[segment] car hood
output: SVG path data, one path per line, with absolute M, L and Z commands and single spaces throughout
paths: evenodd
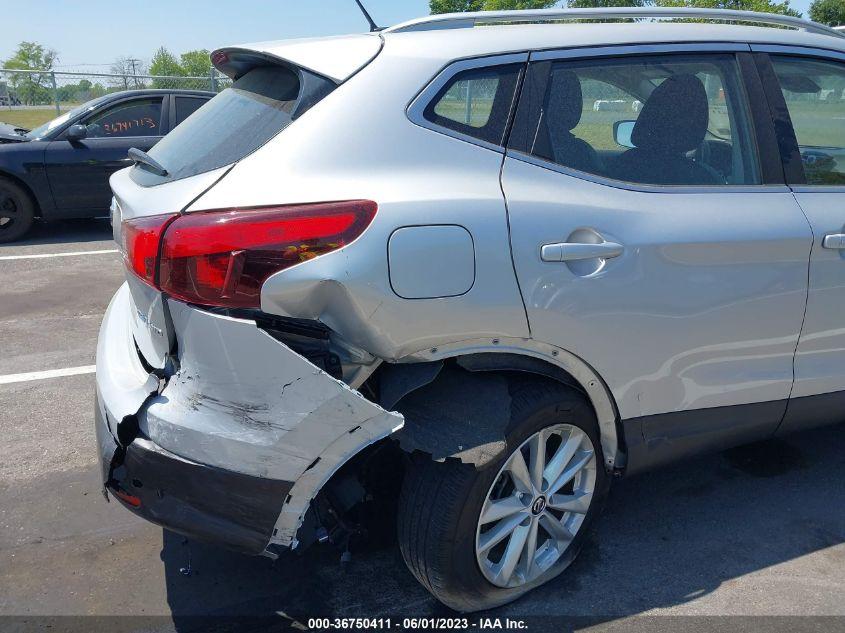
M 0 123 L 0 143 L 21 142 L 27 142 L 29 139 L 19 133 L 17 130 L 20 129 L 8 124 Z

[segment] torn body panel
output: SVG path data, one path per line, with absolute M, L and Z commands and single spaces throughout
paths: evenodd
M 392 429 L 402 424 L 401 416 L 387 412 L 258 328 L 254 322 L 206 312 L 169 299 L 169 307 L 177 337 L 179 370 L 139 418 L 140 430 L 165 449 L 190 459 L 255 476 L 295 481 L 324 450 L 354 427 L 367 425 Z
M 141 355 L 150 366 L 159 369 L 163 369 L 174 342 L 174 335 L 171 321 L 166 313 L 167 307 L 165 300 L 161 293 L 133 275 L 127 275 L 127 285 L 129 290 L 131 307 L 130 312 L 130 320 L 132 337 Z
M 112 299 L 106 312 L 99 334 L 96 359 L 97 390 L 106 409 L 115 421 L 120 421 L 129 416 L 136 414 L 146 399 L 158 389 L 159 379 L 145 368 L 139 359 L 131 329 L 131 302 L 128 284 L 123 284 Z
M 95 409 L 95 423 L 106 490 L 137 515 L 170 530 L 201 540 L 224 542 L 229 548 L 255 555 L 264 553 L 278 513 L 279 499 L 285 497 L 293 484 L 287 481 L 257 478 L 190 461 L 172 454 L 147 439 L 137 437 L 125 448 L 118 447 L 109 429 L 99 401 Z
M 150 448 L 157 463 L 213 468 L 254 483 L 229 491 L 236 496 L 244 489 L 266 491 L 263 482 L 288 482 L 284 492 L 270 504 L 276 517 L 288 499 L 275 531 L 267 531 L 267 541 L 290 547 L 309 503 L 324 481 L 353 454 L 404 425 L 402 416 L 382 409 L 281 343 L 251 321 L 214 314 L 171 300 L 166 300 L 176 336 L 178 369 L 158 392 L 157 378 L 151 394 L 142 390 L 142 368 L 135 373 L 136 399 L 115 396 L 114 377 L 122 364 L 140 363 L 128 329 L 130 302 L 126 285 L 121 288 L 105 319 L 100 342 L 122 336 L 124 341 L 107 345 L 98 361 L 98 388 L 106 420 L 116 419 L 116 411 L 137 416 L 139 437 L 127 447 L 126 463 L 149 463 L 151 459 L 131 460 L 129 453 Z M 146 517 L 186 533 L 187 527 Z M 122 350 L 120 359 L 113 356 L 116 349 Z M 171 461 L 157 459 L 165 454 Z M 225 535 L 217 539 L 229 542 Z

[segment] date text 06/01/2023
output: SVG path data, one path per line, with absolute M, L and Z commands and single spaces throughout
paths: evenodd
M 400 620 L 384 617 L 376 618 L 309 618 L 308 623 L 308 629 L 325 630 L 359 630 L 364 629 L 397 630 L 467 630 L 471 629 L 484 630 L 525 630 L 529 627 L 524 620 L 507 618 L 481 618 L 472 621 L 466 617 L 448 618 L 404 618 Z

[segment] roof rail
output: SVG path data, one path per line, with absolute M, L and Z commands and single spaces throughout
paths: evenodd
M 411 20 L 388 28 L 383 31 L 390 33 L 469 28 L 485 24 L 553 21 L 568 20 L 640 19 L 644 18 L 667 19 L 699 19 L 746 22 L 794 28 L 812 33 L 840 37 L 845 37 L 845 33 L 834 28 L 799 18 L 778 14 L 722 9 L 655 7 L 618 7 L 612 8 L 561 9 L 474 12 L 439 14 Z

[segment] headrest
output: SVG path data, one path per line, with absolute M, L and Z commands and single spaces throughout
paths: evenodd
M 672 75 L 663 81 L 652 93 L 643 106 L 632 132 L 631 141 L 637 148 L 665 152 L 687 152 L 700 146 L 706 134 L 709 116 L 707 96 L 703 83 L 695 76 L 690 74 Z
M 546 107 L 547 111 L 547 123 L 552 133 L 567 133 L 578 125 L 581 117 L 583 101 L 580 81 L 574 72 L 562 69 L 553 69 L 550 80 L 550 84 Z

